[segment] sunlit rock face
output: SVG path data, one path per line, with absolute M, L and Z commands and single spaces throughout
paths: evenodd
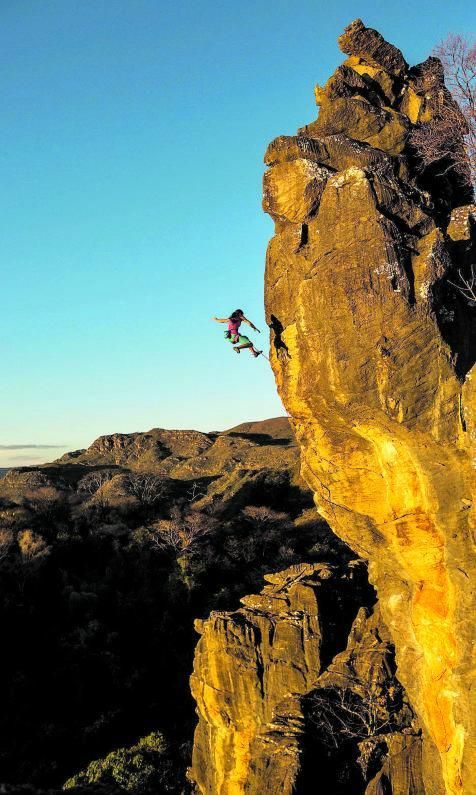
M 476 793 L 474 666 L 471 655 L 474 623 L 472 512 L 475 384 L 475 309 L 454 285 L 476 255 L 474 206 L 471 185 L 447 170 L 447 163 L 436 164 L 429 174 L 420 172 L 408 140 L 411 129 L 444 111 L 445 89 L 439 63 L 433 58 L 410 70 L 399 50 L 357 20 L 348 27 L 338 42 L 348 57 L 324 86 L 315 88 L 320 116 L 295 136 L 276 138 L 266 151 L 263 207 L 277 224 L 268 248 L 266 272 L 266 310 L 271 332 L 271 361 L 280 395 L 291 416 L 302 453 L 302 473 L 314 492 L 317 507 L 337 534 L 369 562 L 370 579 L 377 589 L 381 613 L 395 643 L 398 674 L 424 730 L 424 790 L 428 795 Z
M 276 792 L 291 793 L 299 767 L 299 740 L 303 719 L 297 695 L 307 692 L 319 675 L 321 638 L 315 591 L 318 583 L 311 565 L 308 571 L 283 572 L 276 585 L 269 585 L 261 595 L 244 597 L 245 608 L 233 613 L 218 613 L 196 626 L 202 636 L 196 650 L 192 680 L 192 693 L 197 703 L 200 724 L 195 732 L 192 777 L 200 793 L 215 795 L 235 795 L 246 792 L 271 794 Z

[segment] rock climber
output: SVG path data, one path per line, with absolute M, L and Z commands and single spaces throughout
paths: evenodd
M 234 346 L 235 352 L 239 354 L 242 349 L 249 349 L 252 355 L 256 358 L 262 354 L 262 350 L 257 350 L 248 337 L 239 333 L 239 328 L 242 322 L 246 323 L 255 331 L 260 333 L 260 330 L 249 320 L 245 316 L 242 309 L 237 309 L 228 317 L 224 318 L 212 317 L 213 320 L 220 323 L 228 323 L 228 328 L 224 335 L 226 339 L 230 341 Z

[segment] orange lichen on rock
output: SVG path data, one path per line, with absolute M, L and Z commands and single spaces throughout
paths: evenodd
M 419 172 L 408 144 L 408 131 L 441 110 L 442 77 L 434 58 L 410 70 L 400 52 L 356 20 L 339 40 L 348 60 L 318 93 L 319 117 L 293 137 L 281 136 L 267 148 L 264 209 L 278 206 L 281 196 L 297 197 L 295 210 L 272 214 L 278 225 L 268 248 L 266 274 L 266 309 L 271 332 L 271 360 L 280 394 L 293 422 L 302 453 L 302 473 L 314 492 L 317 507 L 338 535 L 369 561 L 370 577 L 378 592 L 381 612 L 395 642 L 399 676 L 424 729 L 425 791 L 429 794 L 468 795 L 476 792 L 474 665 L 472 660 L 474 599 L 473 494 L 474 488 L 475 310 L 453 284 L 476 256 L 473 191 L 448 169 Z M 280 171 L 280 163 L 307 160 L 330 171 L 310 200 L 308 183 L 300 178 L 287 184 L 306 169 Z

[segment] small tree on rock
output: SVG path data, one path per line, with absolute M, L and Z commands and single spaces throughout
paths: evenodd
M 214 529 L 216 522 L 208 516 L 193 511 L 183 516 L 175 516 L 170 519 L 155 522 L 149 529 L 152 546 L 161 551 L 168 551 L 178 556 L 191 553 L 199 542 L 203 539 Z
M 110 470 L 98 470 L 89 473 L 79 480 L 77 487 L 78 491 L 92 496 L 106 483 L 114 477 L 114 471 Z
M 431 120 L 418 126 L 412 133 L 410 139 L 419 157 L 424 168 L 439 164 L 443 172 L 452 172 L 465 181 L 470 180 L 474 186 L 476 179 L 476 43 L 461 35 L 451 34 L 434 49 L 433 67 L 422 79 L 422 84 L 417 86 L 423 93 L 430 82 L 438 84 L 441 80 L 441 65 L 443 69 L 445 81 L 450 93 L 444 91 L 443 85 L 438 93 L 440 100 L 440 107 Z
M 318 727 L 323 744 L 336 749 L 342 742 L 351 741 L 359 742 L 377 737 L 378 735 L 393 731 L 397 728 L 402 701 L 402 688 L 393 677 L 381 680 L 365 680 L 356 675 L 342 675 L 342 683 L 327 685 L 313 692 L 309 700 L 311 721 Z
M 167 483 L 165 479 L 156 475 L 148 473 L 133 473 L 128 476 L 126 483 L 126 489 L 128 493 L 136 497 L 142 503 L 148 506 L 152 506 L 164 499 L 168 491 Z

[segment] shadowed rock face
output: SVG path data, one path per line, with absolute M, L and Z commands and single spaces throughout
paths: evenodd
M 302 454 L 302 473 L 315 494 L 316 505 L 338 535 L 369 561 L 370 578 L 377 590 L 381 612 L 395 644 L 398 673 L 424 731 L 424 784 L 427 795 L 476 793 L 473 681 L 472 665 L 474 552 L 471 539 L 475 388 L 475 310 L 451 283 L 476 255 L 475 234 L 476 207 L 471 202 L 472 186 L 448 172 L 443 163 L 429 175 L 418 172 L 407 139 L 412 128 L 443 111 L 446 91 L 436 58 L 409 70 L 401 53 L 358 20 L 348 27 L 338 42 L 349 58 L 316 94 L 320 117 L 293 136 L 276 138 L 267 149 L 263 207 L 276 221 L 276 233 L 269 243 L 266 270 L 266 309 L 271 331 L 271 359 L 279 392 L 291 417 Z

